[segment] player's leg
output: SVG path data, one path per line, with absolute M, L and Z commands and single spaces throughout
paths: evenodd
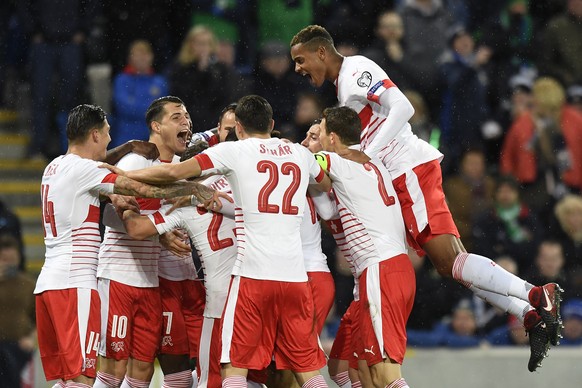
M 148 387 L 154 372 L 154 361 L 158 351 L 160 343 L 160 335 L 162 328 L 162 308 L 159 287 L 149 287 L 147 288 L 137 288 L 136 291 L 137 296 L 134 302 L 132 341 L 130 345 L 130 356 L 127 367 L 127 372 L 122 387 L 127 382 L 131 386 L 144 386 Z
M 437 160 L 418 166 L 395 179 L 393 183 L 398 195 L 407 232 L 409 244 L 419 250 L 425 250 L 434 266 L 442 276 L 451 277 L 468 286 L 472 285 L 480 289 L 506 296 L 510 295 L 529 302 L 538 312 L 547 326 L 552 344 L 556 344 L 560 334 L 561 320 L 559 314 L 559 306 L 562 290 L 557 284 L 553 283 L 537 287 L 510 273 L 486 257 L 466 252 L 459 238 L 458 232 L 446 203 L 442 185 L 441 169 Z
M 133 314 L 129 307 L 133 305 L 133 299 L 134 295 L 129 287 L 108 279 L 98 278 L 98 289 L 101 300 L 101 330 L 99 354 L 99 369 L 94 386 L 98 388 L 115 388 L 120 387 L 126 373 L 129 356 L 129 349 L 131 336 L 131 332 L 128 333 L 129 321 Z
M 92 386 L 95 379 L 96 371 L 97 350 L 99 345 L 99 332 L 100 322 L 99 318 L 100 302 L 98 294 L 95 290 L 71 288 L 62 290 L 46 291 L 36 296 L 37 310 L 37 325 L 39 344 L 39 349 L 45 375 L 48 380 L 54 380 L 71 381 L 88 386 Z
M 221 337 L 222 346 L 221 353 L 221 371 L 223 387 L 246 387 L 248 369 L 263 370 L 270 364 L 275 344 L 275 334 L 277 330 L 277 317 L 278 311 L 275 304 L 274 295 L 279 282 L 267 281 L 259 281 L 234 275 L 232 280 L 223 316 L 223 321 Z
M 335 296 L 335 284 L 332 276 L 330 272 L 308 272 L 309 284 L 311 288 L 315 309 L 316 327 L 316 331 L 320 336 L 328 315 L 333 305 Z
M 349 359 L 353 357 L 354 349 L 352 349 L 352 330 L 354 323 L 353 313 L 358 302 L 353 300 L 342 317 L 330 351 L 328 362 L 328 372 L 332 380 L 341 388 L 348 388 L 352 387 L 352 381 L 350 378 L 350 368 Z M 357 368 L 352 370 L 352 376 L 356 377 L 355 381 L 359 381 Z
M 158 360 L 164 376 L 164 380 L 163 387 L 191 387 L 193 383 L 193 378 L 190 367 L 190 349 L 189 332 L 187 328 L 185 314 L 187 314 L 189 307 L 185 304 L 189 302 L 190 292 L 185 281 L 171 281 L 160 277 L 160 292 L 162 304 L 162 322 L 163 320 L 160 353 L 158 356 Z
M 407 255 L 403 254 L 370 266 L 366 268 L 360 277 L 360 315 L 359 319 L 363 352 L 358 352 L 369 367 L 372 381 L 375 387 L 383 388 L 402 378 L 400 366 L 403 361 L 406 348 L 406 323 L 412 309 L 415 293 L 415 277 L 414 270 Z

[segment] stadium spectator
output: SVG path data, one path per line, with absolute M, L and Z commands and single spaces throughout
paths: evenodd
M 0 199 L 0 234 L 4 235 L 7 234 L 12 236 L 17 239 L 19 245 L 20 257 L 20 261 L 18 265 L 20 271 L 25 269 L 24 247 L 22 235 L 21 222 L 18 216 Z
M 506 325 L 493 330 L 485 338 L 488 343 L 494 346 L 509 346 L 513 345 L 520 346 L 528 346 L 529 340 L 522 324 L 512 315 L 508 316 Z
M 449 208 L 454 219 L 460 234 L 463 239 L 463 243 L 468 250 L 474 250 L 472 233 L 473 229 L 473 225 L 483 209 L 490 208 L 493 203 L 493 199 L 495 188 L 495 180 L 486 173 L 486 162 L 484 152 L 478 149 L 469 149 L 462 155 L 459 172 L 443 181 L 443 188 L 448 202 Z
M 563 85 L 570 85 L 578 81 L 582 80 L 582 42 L 579 38 L 582 34 L 582 0 L 566 0 L 567 7 L 565 12 L 552 18 L 542 32 L 541 44 L 538 51 L 539 55 L 538 61 L 541 73 L 548 76 L 558 79 Z
M 20 387 L 20 374 L 24 367 L 30 360 L 36 345 L 35 314 L 33 289 L 34 291 L 34 280 L 18 268 L 21 261 L 19 240 L 8 234 L 0 234 L 0 385 L 6 387 Z
M 536 213 L 529 208 L 520 198 L 520 188 L 515 179 L 509 176 L 504 176 L 497 179 L 494 197 L 494 204 L 479 213 L 474 223 L 472 232 L 475 252 L 491 257 L 498 257 L 502 255 L 509 255 L 516 260 L 521 274 L 525 274 L 533 264 L 532 259 L 535 254 L 537 245 L 545 233 Z
M 551 234 L 562 246 L 565 258 L 565 268 L 568 272 L 578 269 L 582 269 L 582 197 L 578 195 L 567 195 L 556 204 L 554 211 L 558 225 L 551 229 Z
M 567 300 L 563 305 L 562 310 L 563 322 L 564 326 L 563 335 L 561 342 L 562 345 L 578 346 L 582 345 L 582 299 L 575 298 Z
M 229 70 L 224 64 L 216 62 L 217 41 L 212 31 L 204 26 L 196 26 L 189 31 L 183 42 L 177 57 L 168 72 L 169 88 L 170 94 L 180 97 L 184 102 L 189 113 L 193 126 L 193 132 L 200 132 L 214 127 L 216 118 L 223 107 L 231 101 L 233 93 L 233 86 L 228 84 L 224 80 L 229 79 Z
M 414 83 L 411 88 L 420 92 L 427 101 L 432 117 L 436 117 L 441 105 L 442 81 L 438 66 L 437 60 L 447 47 L 447 32 L 454 22 L 440 1 L 434 0 L 406 0 L 398 11 L 402 18 L 405 33 L 402 41 L 407 53 L 407 62 L 410 66 L 409 72 Z
M 144 117 L 144 113 L 152 101 L 168 94 L 167 82 L 164 76 L 155 73 L 153 67 L 154 54 L 151 44 L 145 40 L 136 40 L 130 44 L 127 64 L 122 73 L 117 74 L 113 82 L 114 130 L 111 145 L 114 147 L 132 139 L 147 140 L 149 136 Z
M 29 58 L 32 105 L 32 127 L 31 140 L 26 153 L 25 158 L 44 158 L 50 150 L 46 148 L 50 139 L 49 135 L 55 121 L 56 123 L 59 154 L 65 151 L 67 147 L 66 124 L 68 111 L 79 103 L 83 89 L 83 81 L 85 73 L 85 67 L 83 55 L 83 44 L 92 27 L 93 21 L 101 13 L 100 3 L 95 0 L 28 0 L 16 2 L 20 15 L 20 20 L 26 33 L 30 40 Z M 53 81 L 56 74 L 58 76 L 56 88 Z M 53 112 L 53 106 L 57 106 L 56 116 Z
M 257 68 L 253 75 L 254 81 L 254 85 L 253 90 L 255 94 L 262 96 L 268 100 L 273 106 L 274 118 L 277 124 L 277 129 L 282 132 L 283 137 L 296 140 L 300 140 L 303 134 L 295 134 L 293 127 L 294 113 L 298 100 L 298 95 L 304 91 L 308 91 L 309 87 L 303 79 L 293 72 L 287 46 L 280 41 L 270 40 L 261 47 L 259 60 Z
M 405 33 L 401 16 L 396 12 L 392 10 L 386 10 L 379 14 L 375 30 L 375 38 L 370 46 L 361 53 L 375 62 L 382 68 L 390 71 L 390 78 L 403 90 L 410 88 L 412 85 L 411 75 L 409 74 L 408 67 L 406 47 L 403 45 L 402 40 Z
M 526 276 L 534 282 L 558 282 L 565 288 L 565 299 L 568 299 L 571 289 L 564 270 L 564 255 L 562 247 L 559 242 L 552 240 L 542 240 L 539 244 L 537 254 L 534 259 L 534 266 L 528 270 Z
M 457 26 L 448 32 L 450 49 L 445 52 L 441 59 L 440 69 L 443 80 L 442 108 L 440 114 L 440 125 L 442 133 L 442 140 L 448 152 L 447 157 L 453 169 L 459 164 L 462 154 L 471 147 L 482 142 L 481 128 L 489 116 L 489 110 L 486 98 L 488 84 L 485 75 L 492 53 L 490 48 L 482 45 L 476 48 L 474 38 L 462 27 Z
M 543 77 L 536 80 L 533 87 L 533 108 L 531 112 L 526 112 L 516 119 L 509 130 L 503 144 L 500 160 L 500 173 L 514 176 L 524 187 L 523 200 L 539 212 L 544 220 L 548 218 L 542 211 L 552 205 L 554 199 L 558 199 L 569 191 L 579 192 L 582 188 L 582 144 L 578 141 L 582 135 L 582 115 L 574 109 L 567 106 L 563 87 L 555 79 Z
M 582 113 L 582 83 L 578 83 L 568 87 L 567 91 L 567 95 L 568 103 L 574 108 Z
M 321 100 L 317 94 L 308 92 L 299 95 L 298 97 L 294 115 L 294 125 L 293 138 L 289 138 L 297 142 L 305 137 L 309 138 L 309 131 L 312 125 L 321 118 L 321 115 L 323 111 L 323 105 Z
M 467 348 L 479 346 L 484 339 L 478 334 L 474 311 L 470 299 L 462 299 L 452 311 L 452 315 L 449 319 L 445 318 L 441 322 L 437 323 L 433 329 L 428 331 L 415 330 L 411 329 L 407 330 L 408 344 L 413 347 L 435 347 L 446 346 L 452 348 Z

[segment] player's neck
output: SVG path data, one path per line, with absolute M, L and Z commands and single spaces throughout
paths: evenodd
M 87 159 L 98 161 L 100 160 L 100 158 L 99 154 L 92 149 L 84 145 L 77 144 L 75 145 L 69 145 L 68 149 L 66 154 L 74 154 L 82 158 Z
M 150 138 L 149 141 L 150 142 L 156 145 L 160 154 L 158 159 L 162 161 L 170 161 L 172 160 L 174 156 L 174 152 L 161 141 L 161 139 L 154 138 Z
M 327 77 L 328 81 L 335 82 L 339 75 L 340 70 L 342 66 L 345 57 L 338 53 L 337 53 L 333 55 L 333 56 L 330 60 L 330 71 Z

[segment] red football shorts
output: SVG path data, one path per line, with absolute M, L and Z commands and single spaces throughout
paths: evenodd
M 379 363 L 388 358 L 400 364 L 402 363 L 406 349 L 406 323 L 412 309 L 416 288 L 414 269 L 407 255 L 403 254 L 373 265 L 365 269 L 360 277 L 360 334 L 363 347 L 357 351 L 361 358 L 365 359 L 369 366 Z
M 314 325 L 314 307 L 309 282 L 290 282 L 252 279 L 236 276 L 232 280 L 223 320 L 221 363 L 229 362 L 235 367 L 260 370 L 265 369 L 274 358 L 277 369 L 286 369 L 298 372 L 306 372 L 318 370 L 326 364 L 325 355 L 320 347 Z
M 356 349 L 356 344 L 354 334 L 359 333 L 358 324 L 358 318 L 360 306 L 360 301 L 353 300 L 341 319 L 340 324 L 333 343 L 332 346 L 329 357 L 331 359 L 344 360 L 348 360 L 350 368 L 359 369 L 357 364 L 358 358 L 355 353 Z
M 418 166 L 393 180 L 393 184 L 399 199 L 407 233 L 408 244 L 421 256 L 425 255 L 422 246 L 436 236 L 447 234 L 451 234 L 459 237 L 459 233 L 446 203 L 444 192 L 442 188 L 442 173 L 438 160 L 434 160 Z
M 178 355 L 188 354 L 190 358 L 194 358 L 198 357 L 198 351 L 201 332 L 205 299 L 205 291 L 204 286 L 201 281 L 195 280 L 172 281 L 159 277 L 159 283 L 163 314 L 163 321 L 160 353 Z
M 315 322 L 317 335 L 320 335 L 328 315 L 334 303 L 335 291 L 335 284 L 331 273 L 327 272 L 309 272 L 307 273 L 312 293 L 315 310 Z
M 97 290 L 82 288 L 44 291 L 36 296 L 36 319 L 39 349 L 44 372 L 47 380 L 61 379 L 67 381 L 82 375 L 92 378 L 96 377 L 96 369 L 97 351 L 99 347 L 100 325 L 100 300 Z
M 143 288 L 126 285 L 112 280 L 99 278 L 97 283 L 102 302 L 101 322 L 102 334 L 101 345 L 99 351 L 100 355 L 115 360 L 125 360 L 131 358 L 145 362 L 153 362 L 158 352 L 162 330 L 162 309 L 159 287 L 151 287 Z

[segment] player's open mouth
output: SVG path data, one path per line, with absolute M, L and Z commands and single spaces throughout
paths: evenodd
M 177 136 L 178 140 L 181 144 L 187 144 L 188 141 L 190 136 L 189 137 L 190 131 L 185 129 L 181 131 L 180 131 Z

